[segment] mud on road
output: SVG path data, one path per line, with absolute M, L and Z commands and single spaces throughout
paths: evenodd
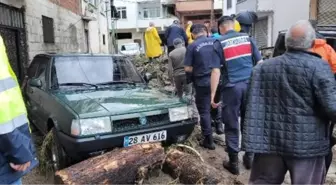
M 214 135 L 216 143 L 216 149 L 211 151 L 203 148 L 198 145 L 198 143 L 201 138 L 199 128 L 195 128 L 195 132 L 188 144 L 193 146 L 200 154 L 205 161 L 217 169 L 222 172 L 225 177 L 233 179 L 238 184 L 248 184 L 249 174 L 250 176 L 250 171 L 245 169 L 242 163 L 242 158 L 243 152 L 240 153 L 240 175 L 236 176 L 231 174 L 223 168 L 223 161 L 228 159 L 227 153 L 225 151 L 225 146 L 224 135 Z M 40 172 L 39 168 L 33 169 L 33 171 L 23 178 L 23 184 L 51 184 L 52 181 L 47 178 L 44 173 Z M 168 174 L 161 173 L 153 176 L 144 183 L 146 184 L 179 184 L 178 179 L 173 179 Z M 334 159 L 327 176 L 326 183 L 331 185 L 336 183 L 336 165 L 335 158 L 336 160 L 336 155 L 334 155 Z M 34 140 L 36 140 L 38 146 L 41 142 L 41 136 L 34 135 Z M 284 184 L 290 184 L 290 177 L 287 173 Z M 334 147 L 334 154 L 336 150 Z

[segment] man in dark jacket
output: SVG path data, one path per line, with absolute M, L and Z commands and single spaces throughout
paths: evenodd
M 177 20 L 175 20 L 172 25 L 171 25 L 166 29 L 165 33 L 165 37 L 167 42 L 166 44 L 168 48 L 168 54 L 175 49 L 174 44 L 173 45 L 174 40 L 178 38 L 182 39 L 185 43 L 186 47 L 187 46 L 188 40 L 186 33 L 182 27 L 180 26 L 180 22 Z
M 309 52 L 313 44 L 315 37 L 315 32 L 309 21 L 299 21 L 290 28 L 286 35 L 286 41 L 287 52 L 282 55 L 260 63 L 254 68 L 247 97 L 247 103 L 242 138 L 243 136 L 242 148 L 247 152 L 251 152 L 255 153 L 249 184 L 281 184 L 284 180 L 286 172 L 290 172 L 292 184 L 323 184 L 325 179 L 326 170 L 325 163 L 325 157 L 329 151 L 329 125 L 330 121 L 336 121 L 336 83 L 332 72 L 328 64 L 317 55 L 313 53 Z
M 234 31 L 234 19 L 229 16 L 223 16 L 218 21 L 218 26 L 222 35 L 220 39 L 214 43 L 214 48 L 217 54 L 212 56 L 211 89 L 211 103 L 213 108 L 216 108 L 218 101 L 215 100 L 215 95 L 216 93 L 220 75 L 222 76 L 221 99 L 223 104 L 222 107 L 222 119 L 225 126 L 225 138 L 227 150 L 229 157 L 229 162 L 225 161 L 223 165 L 225 169 L 236 175 L 239 174 L 238 161 L 238 154 L 240 150 L 239 145 L 240 127 L 239 115 L 243 121 L 244 111 L 244 99 L 247 89 L 248 82 L 253 68 L 253 57 L 257 61 L 261 61 L 261 56 L 256 45 L 253 41 L 247 34 Z M 244 165 L 247 169 L 251 169 L 253 154 L 246 152 L 243 158 Z

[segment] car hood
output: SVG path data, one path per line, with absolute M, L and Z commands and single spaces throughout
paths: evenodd
M 64 92 L 53 93 L 59 100 L 65 104 L 71 109 L 77 113 L 79 117 L 83 118 L 87 117 L 110 116 L 124 114 L 143 112 L 145 111 L 160 110 L 183 105 L 183 103 L 177 98 L 157 90 L 140 88 L 132 88 L 134 89 L 110 90 L 112 89 L 104 90 L 90 91 L 82 92 L 84 91 Z

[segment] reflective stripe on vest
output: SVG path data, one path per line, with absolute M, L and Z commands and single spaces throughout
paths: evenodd
M 0 126 L 0 134 L 4 134 L 12 132 L 12 131 L 21 126 L 28 123 L 27 115 L 25 114 L 21 114 L 23 115 L 20 115 L 7 122 L 1 123 Z
M 14 79 L 10 77 L 0 80 L 0 93 L 10 89 L 16 87 L 17 85 Z

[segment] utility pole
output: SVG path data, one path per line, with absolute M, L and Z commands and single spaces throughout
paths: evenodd
M 214 15 L 214 0 L 211 0 L 211 5 L 210 20 L 210 27 L 212 28 L 213 27 Z

